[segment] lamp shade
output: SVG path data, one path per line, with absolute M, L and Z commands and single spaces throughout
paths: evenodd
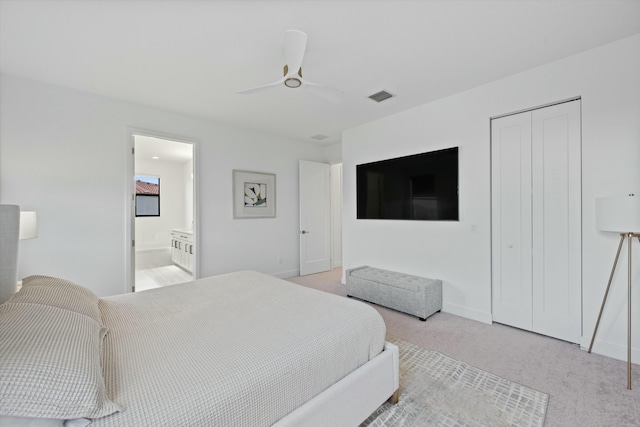
M 20 216 L 19 239 L 22 240 L 28 239 L 32 239 L 37 237 L 37 217 L 35 211 L 21 211 Z
M 636 233 L 640 232 L 640 198 L 630 194 L 629 196 L 596 198 L 596 226 L 598 230 L 622 233 Z
M 8 205 L 0 204 L 0 304 L 5 302 L 16 292 L 17 278 L 17 265 L 18 247 L 19 227 L 20 209 L 18 205 Z

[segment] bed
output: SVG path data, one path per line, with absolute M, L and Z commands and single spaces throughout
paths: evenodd
M 245 271 L 206 278 L 183 284 L 129 294 L 99 298 L 83 287 L 64 280 L 38 275 L 23 279 L 23 288 L 0 307 L 0 424 L 53 425 L 105 427 L 146 426 L 356 426 L 386 400 L 398 396 L 398 348 L 385 341 L 385 324 L 377 312 L 366 304 L 308 288 L 257 272 Z

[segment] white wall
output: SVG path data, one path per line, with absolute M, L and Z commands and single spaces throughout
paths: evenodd
M 337 164 L 342 162 L 342 143 L 337 143 L 329 146 L 325 147 L 325 153 L 326 161 L 330 164 Z
M 291 140 L 80 92 L 2 74 L 0 78 L 0 203 L 13 203 L 38 213 L 38 238 L 20 246 L 19 277 L 34 274 L 45 274 L 63 277 L 86 286 L 101 296 L 125 292 L 127 237 L 126 232 L 130 218 L 127 201 L 131 191 L 127 168 L 130 161 L 130 128 L 150 130 L 180 137 L 184 140 L 197 140 L 196 184 L 199 190 L 199 273 L 201 277 L 242 269 L 252 269 L 282 276 L 295 275 L 299 269 L 298 160 L 324 161 L 324 149 L 309 143 Z M 277 217 L 272 219 L 232 220 L 232 168 L 268 172 L 277 174 Z
M 135 171 L 136 175 L 160 177 L 160 217 L 135 217 L 135 230 L 136 250 L 163 249 L 169 249 L 171 244 L 171 230 L 175 228 L 185 228 L 187 211 L 185 206 L 187 185 L 185 167 L 190 162 L 172 162 L 159 160 L 141 159 L 136 156 L 135 165 Z
M 490 208 L 490 117 L 577 96 L 582 96 L 583 294 L 583 347 L 590 340 L 619 239 L 616 234 L 599 232 L 595 229 L 594 206 L 596 197 L 640 193 L 640 50 L 640 34 L 632 37 L 525 72 L 343 132 L 342 148 L 344 189 L 343 232 L 343 269 L 365 264 L 445 280 L 443 310 L 486 322 L 491 322 Z M 355 165 L 362 163 L 444 148 L 460 146 L 460 222 L 356 221 Z M 626 276 L 623 269 L 617 275 L 593 351 L 626 359 Z M 640 328 L 636 327 L 633 336 L 635 344 L 634 359 L 640 363 Z M 634 313 L 640 313 L 640 298 L 634 300 Z M 635 286 L 640 286 L 639 267 L 634 274 Z M 621 261 L 626 267 L 626 257 L 621 255 Z

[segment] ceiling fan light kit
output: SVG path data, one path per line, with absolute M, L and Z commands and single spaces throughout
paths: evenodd
M 301 86 L 302 84 L 301 80 L 297 78 L 287 78 L 284 82 L 285 86 L 286 86 L 289 88 L 297 88 Z
M 303 86 L 309 89 L 311 93 L 334 103 L 338 103 L 342 100 L 344 93 L 336 89 L 310 82 L 303 79 L 301 67 L 306 47 L 307 39 L 307 34 L 298 30 L 289 30 L 285 32 L 284 49 L 284 55 L 286 63 L 284 66 L 284 77 L 275 82 L 237 92 L 242 95 L 257 93 L 275 87 L 279 86 L 284 83 L 284 86 L 288 88 L 298 88 Z

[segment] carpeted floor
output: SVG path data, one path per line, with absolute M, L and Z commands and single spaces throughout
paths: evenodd
M 446 313 L 437 313 L 423 323 L 416 318 L 374 305 L 386 322 L 388 334 L 405 340 L 424 348 L 434 350 L 499 376 L 550 395 L 545 420 L 545 427 L 603 427 L 640 426 L 640 366 L 633 365 L 633 390 L 626 390 L 626 363 L 596 354 L 589 354 L 577 345 L 499 324 L 485 324 Z M 341 283 L 341 270 L 337 269 L 326 273 L 287 279 L 302 285 L 345 296 L 344 287 Z
M 439 426 L 527 426 L 531 427 L 543 425 L 548 398 L 546 394 L 515 383 L 444 355 L 436 351 L 425 349 L 398 338 L 387 336 L 387 340 L 399 346 L 400 359 L 400 397 L 397 404 L 385 403 L 359 427 Z

